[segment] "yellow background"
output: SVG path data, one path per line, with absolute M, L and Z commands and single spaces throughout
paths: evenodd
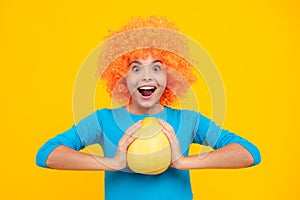
M 0 62 L 1 66 L 0 81 L 1 102 L 0 106 L 1 132 L 0 199 L 103 199 L 103 172 L 58 171 L 43 169 L 35 166 L 35 153 L 46 140 L 67 129 L 74 123 L 72 109 L 72 95 L 73 85 L 80 65 L 92 49 L 100 43 L 109 29 L 115 29 L 127 23 L 131 16 L 164 15 L 176 23 L 182 32 L 193 38 L 206 49 L 218 67 L 223 79 L 227 98 L 227 110 L 224 128 L 229 129 L 254 142 L 261 150 L 263 161 L 258 167 L 235 170 L 204 170 L 192 171 L 192 183 L 195 199 L 300 199 L 299 184 L 299 121 L 299 51 L 300 43 L 299 2 L 290 0 L 214 1 L 193 1 L 189 0 L 178 2 L 169 0 L 137 1 L 84 1 L 80 3 L 75 1 L 16 1 L 0 0 Z

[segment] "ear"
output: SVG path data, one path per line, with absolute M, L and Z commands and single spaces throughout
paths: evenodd
M 128 90 L 126 78 L 124 75 L 121 79 L 120 77 L 120 79 L 116 85 L 116 92 L 123 93 L 123 94 L 128 93 Z
M 120 82 L 120 84 L 124 84 L 127 88 L 127 76 L 126 75 L 122 75 L 124 76 L 119 80 Z

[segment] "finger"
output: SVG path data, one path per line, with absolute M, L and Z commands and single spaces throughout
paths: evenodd
M 159 119 L 160 124 L 164 127 L 162 128 L 164 128 L 169 131 L 172 132 L 174 132 L 174 130 L 172 126 L 168 123 L 165 121 L 161 119 Z
M 127 129 L 125 132 L 125 135 L 129 135 L 130 136 L 139 129 L 142 125 L 142 121 L 140 120 L 138 121 Z
M 132 142 L 138 138 L 138 135 L 131 135 L 133 136 L 127 139 L 129 140 L 126 140 L 126 146 L 128 147 Z
M 139 136 L 134 134 L 142 125 L 141 120 L 140 120 L 127 129 L 122 137 L 119 142 L 119 146 L 123 149 L 127 148 L 129 144 L 130 144 Z
M 125 152 L 126 152 L 129 146 L 132 142 L 138 138 L 138 136 L 135 135 L 131 136 L 125 137 L 127 138 L 119 142 L 119 149 Z
M 124 141 L 133 136 L 133 133 L 137 131 L 142 125 L 141 120 L 138 121 L 127 129 L 125 132 L 123 136 L 120 140 L 120 141 Z
M 159 122 L 162 126 L 165 126 L 166 123 L 168 123 L 164 120 L 159 118 L 158 120 Z
M 172 132 L 171 132 L 168 130 L 164 128 L 162 130 L 163 132 L 167 137 L 170 143 L 173 143 L 176 138 L 175 134 Z
M 168 138 L 170 142 L 172 142 L 177 139 L 176 136 L 176 135 L 172 126 L 166 122 L 164 120 L 160 119 L 160 123 L 161 123 L 163 127 L 162 131 L 165 133 Z

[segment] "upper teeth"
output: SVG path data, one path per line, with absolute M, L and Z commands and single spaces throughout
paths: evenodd
M 140 87 L 140 89 L 147 90 L 155 89 L 155 87 L 149 86 L 142 86 L 144 87 Z

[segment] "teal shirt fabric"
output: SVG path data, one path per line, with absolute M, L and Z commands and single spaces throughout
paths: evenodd
M 196 143 L 208 146 L 217 149 L 232 143 L 238 143 L 245 147 L 251 154 L 254 159 L 253 167 L 261 161 L 260 153 L 257 147 L 248 141 L 237 135 L 229 131 L 222 129 L 212 121 L 201 114 L 194 111 L 174 109 L 167 107 L 160 113 L 148 115 L 137 115 L 129 113 L 124 106 L 116 109 L 104 109 L 98 110 L 85 118 L 68 130 L 56 136 L 45 143 L 39 150 L 36 157 L 37 166 L 46 167 L 46 161 L 49 154 L 59 145 L 64 145 L 76 150 L 80 150 L 93 144 L 99 144 L 102 148 L 105 157 L 113 157 L 116 153 L 118 142 L 123 135 L 127 128 L 137 121 L 149 116 L 160 118 L 172 125 L 179 141 L 181 150 L 184 155 L 188 155 L 189 148 L 192 143 Z M 109 171 L 105 171 L 105 200 L 118 200 L 122 199 L 139 200 L 155 199 L 164 200 L 191 200 L 193 197 L 191 187 L 189 170 L 179 170 L 169 167 L 164 173 L 157 175 L 146 175 L 134 173 L 128 168 L 122 171 L 113 172 Z

